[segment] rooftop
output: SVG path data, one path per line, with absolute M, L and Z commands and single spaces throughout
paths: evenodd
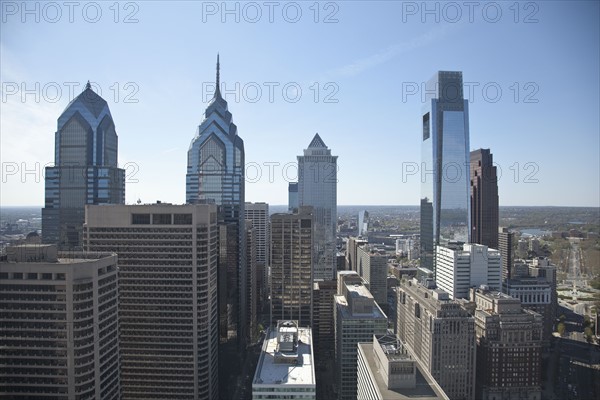
M 301 327 L 296 329 L 298 334 L 297 355 L 297 362 L 289 363 L 275 362 L 279 352 L 277 336 L 278 334 L 277 330 L 272 328 L 268 331 L 262 350 L 252 385 L 315 385 L 315 380 L 312 347 L 312 334 L 310 328 L 303 328 Z
M 403 400 L 407 399 L 430 400 L 447 400 L 449 399 L 443 390 L 439 386 L 432 376 L 418 363 L 416 370 L 416 388 L 404 388 L 388 389 L 388 388 L 376 365 L 373 350 L 373 343 L 358 343 L 360 349 L 364 354 L 371 372 L 371 376 L 374 380 L 380 395 L 380 399 L 391 400 Z

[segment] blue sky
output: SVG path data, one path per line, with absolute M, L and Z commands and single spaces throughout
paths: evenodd
M 423 2 L 378 1 L 322 2 L 144 2 L 80 2 L 70 10 L 64 3 L 29 2 L 25 11 L 22 2 L 1 1 L 0 74 L 2 88 L 0 128 L 2 172 L 1 205 L 44 205 L 43 165 L 52 164 L 56 121 L 74 92 L 78 95 L 88 79 L 108 102 L 119 134 L 119 163 L 127 170 L 126 202 L 185 202 L 186 153 L 212 92 L 217 51 L 221 56 L 221 78 L 234 120 L 245 143 L 247 169 L 246 200 L 287 204 L 287 183 L 295 177 L 294 163 L 317 131 L 338 158 L 338 204 L 419 204 L 420 176 L 403 173 L 420 164 L 421 85 L 438 70 L 462 70 L 469 100 L 471 149 L 490 148 L 501 173 L 499 183 L 500 205 L 557 205 L 600 206 L 600 85 L 599 2 L 474 2 L 471 10 L 461 2 L 429 2 L 425 11 Z

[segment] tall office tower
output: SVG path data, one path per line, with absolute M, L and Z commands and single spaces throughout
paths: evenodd
M 471 301 L 476 304 L 475 316 L 477 343 L 477 365 L 482 367 L 477 369 L 476 388 L 476 398 L 485 400 L 498 399 L 541 399 L 541 364 L 542 316 L 532 311 L 522 309 L 520 301 L 500 292 L 492 292 L 481 289 L 471 288 Z
M 414 280 L 402 281 L 397 289 L 397 335 L 414 353 L 436 380 L 451 400 L 467 399 L 471 400 L 475 398 L 475 320 L 464 307 L 458 301 L 450 300 L 448 293 L 440 289 L 429 289 Z
M 434 400 L 448 400 L 447 396 L 431 375 L 414 356 L 408 347 L 403 344 L 395 335 L 374 335 L 371 342 L 358 343 L 357 399 L 364 400 L 404 400 L 415 398 Z
M 220 295 L 225 297 L 226 305 L 222 305 L 228 314 L 220 318 L 227 321 L 227 334 L 221 330 L 221 337 L 238 344 L 240 349 L 244 348 L 248 322 L 245 303 L 247 296 L 245 247 L 245 210 L 244 143 L 237 133 L 237 128 L 228 109 L 228 105 L 221 95 L 220 88 L 220 69 L 219 58 L 217 55 L 216 89 L 215 93 L 206 110 L 204 119 L 199 126 L 188 151 L 186 182 L 186 202 L 191 204 L 201 202 L 214 202 L 218 207 L 218 216 L 219 224 L 228 225 L 227 236 L 235 235 L 237 239 L 234 246 L 230 239 L 226 259 L 219 258 Z
M 338 291 L 344 294 L 334 295 L 335 307 L 335 338 L 336 380 L 338 400 L 357 399 L 357 343 L 362 342 L 368 342 L 374 335 L 387 333 L 387 318 L 366 287 L 360 283 L 353 283 L 345 278 L 360 279 L 357 274 L 352 277 L 340 273 L 338 275 L 338 281 L 344 282 L 342 288 L 338 287 Z
M 376 253 L 368 244 L 357 248 L 358 259 L 357 270 L 359 274 L 368 284 L 369 290 L 382 309 L 387 310 L 387 296 L 388 256 Z
M 316 400 L 316 389 L 315 368 L 313 360 L 313 341 L 310 327 L 301 327 L 297 321 L 277 321 L 276 326 L 271 327 L 267 332 L 252 383 L 252 400 L 271 399 Z
M 464 244 L 461 249 L 456 249 L 440 246 L 436 246 L 436 268 L 437 270 L 436 281 L 438 287 L 448 293 L 451 299 L 469 299 L 469 288 L 476 286 L 485 285 L 494 290 L 500 291 L 502 287 L 501 272 L 501 256 L 499 251 L 483 245 L 473 244 Z
M 361 237 L 367 235 L 369 222 L 369 215 L 368 211 L 364 210 L 360 210 L 358 214 L 358 237 Z
M 499 209 L 497 174 L 496 168 L 493 164 L 493 157 L 489 149 L 479 149 L 470 152 L 470 190 L 471 212 L 471 242 L 485 245 L 494 249 L 498 249 Z
M 245 312 L 248 316 L 249 326 L 248 335 L 249 335 L 247 339 L 250 344 L 256 341 L 258 337 L 258 324 L 257 301 L 258 292 L 257 283 L 257 237 L 256 230 L 251 220 L 246 220 L 246 241 L 247 275 L 246 279 L 248 287 Z
M 435 245 L 444 245 L 450 241 L 470 242 L 470 213 L 469 176 L 466 169 L 469 164 L 469 132 L 468 101 L 463 98 L 462 72 L 439 71 L 427 84 L 427 99 L 422 117 L 422 141 L 421 226 L 421 266 L 435 271 L 434 259 Z
M 368 240 L 355 237 L 349 237 L 346 246 L 345 262 L 345 266 L 346 270 L 351 271 L 358 271 L 358 248 L 363 245 L 368 244 Z
M 271 216 L 271 291 L 271 324 L 275 325 L 278 320 L 295 320 L 303 327 L 312 326 L 313 261 L 312 257 L 313 241 L 313 216 L 311 207 L 300 207 L 297 213 L 276 213 Z
M 500 227 L 498 233 L 498 248 L 500 251 L 502 259 L 502 278 L 503 280 L 511 278 L 514 260 L 514 233 L 510 232 L 507 227 Z
M 314 279 L 334 280 L 336 269 L 337 195 L 337 156 L 333 156 L 318 134 L 316 134 L 302 156 L 298 156 L 298 206 L 312 206 L 315 228 L 313 261 L 314 265 Z
M 44 243 L 57 244 L 60 249 L 82 249 L 81 236 L 85 218 L 84 209 L 86 204 L 123 204 L 125 200 L 125 170 L 119 168 L 117 163 L 118 147 L 118 140 L 113 120 L 107 102 L 92 90 L 89 81 L 84 91 L 69 103 L 58 119 L 58 126 L 55 135 L 55 144 L 54 167 L 45 167 L 45 205 L 42 211 L 42 239 Z
M 14 399 L 48 398 L 59 399 L 91 398 L 96 399 L 120 399 L 117 267 L 117 256 L 113 253 L 57 252 L 56 245 L 37 245 L 8 246 L 6 258 L 0 262 L 0 313 L 2 320 L 0 327 L 0 361 L 2 365 L 0 379 L 0 397 Z
M 314 280 L 313 289 L 313 323 L 312 328 L 315 348 L 317 351 L 317 359 L 320 355 L 331 353 L 330 355 L 333 356 L 333 351 L 334 341 L 333 336 L 334 332 L 333 321 L 333 305 L 334 301 L 333 297 L 337 292 L 337 281 L 333 280 L 328 281 L 320 280 Z
M 258 202 L 256 203 L 246 202 L 245 206 L 246 220 L 251 220 L 256 232 L 257 254 L 257 277 L 258 305 L 262 305 L 266 301 L 268 294 L 268 265 L 270 253 L 269 248 L 270 241 L 269 234 L 269 205 L 266 203 Z
M 298 182 L 290 182 L 288 186 L 288 212 L 292 212 L 299 207 L 298 199 Z
M 141 398 L 218 399 L 218 319 L 217 296 L 217 264 L 218 250 L 217 207 L 209 204 L 182 205 L 154 204 L 144 205 L 87 206 L 84 239 L 87 251 L 113 251 L 119 255 L 119 306 L 121 383 L 123 399 Z

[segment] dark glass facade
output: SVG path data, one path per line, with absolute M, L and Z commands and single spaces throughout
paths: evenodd
M 493 157 L 489 149 L 480 149 L 470 152 L 470 168 L 471 232 L 471 239 L 473 243 L 482 244 L 494 249 L 498 249 L 499 209 L 497 174 L 496 168 L 493 164 Z

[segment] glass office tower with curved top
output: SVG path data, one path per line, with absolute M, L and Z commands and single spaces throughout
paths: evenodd
M 468 101 L 464 99 L 463 90 L 462 72 L 440 71 L 427 83 L 426 102 L 422 115 L 421 239 L 421 266 L 435 271 L 435 262 L 434 257 L 436 245 L 446 245 L 450 242 L 470 243 L 470 201 L 469 168 L 470 159 L 469 144 Z
M 92 90 L 89 81 L 83 92 L 69 103 L 58 119 L 57 128 L 55 135 L 55 159 L 54 166 L 45 168 L 45 206 L 42 210 L 42 239 L 44 243 L 57 244 L 60 250 L 81 249 L 86 204 L 125 204 L 125 170 L 118 168 L 117 160 L 118 152 L 118 140 L 113 120 L 107 102 Z

